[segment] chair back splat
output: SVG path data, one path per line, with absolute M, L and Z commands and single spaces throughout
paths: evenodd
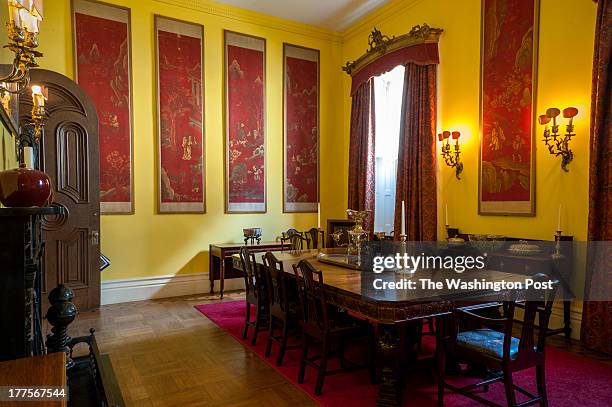
M 322 238 L 323 235 L 324 237 L 324 233 L 317 228 L 312 228 L 305 232 L 306 236 L 310 240 L 311 244 L 310 248 L 315 249 L 319 249 L 324 247 L 324 242 Z
M 243 274 L 245 282 L 246 298 L 246 311 L 245 324 L 243 330 L 243 338 L 247 338 L 249 326 L 254 330 L 252 342 L 255 346 L 259 330 L 265 328 L 266 322 L 268 321 L 269 313 L 266 278 L 264 268 L 257 265 L 254 253 L 250 253 L 244 245 L 240 250 L 239 255 L 244 270 Z M 251 305 L 255 307 L 255 320 L 251 322 Z
M 249 250 L 244 246 L 240 248 L 239 256 L 242 264 L 244 281 L 245 281 L 245 286 L 246 296 L 257 297 L 256 282 L 256 276 L 255 271 L 256 265 L 255 261 L 254 254 L 249 252 Z
M 266 275 L 267 279 L 267 288 L 271 314 L 287 315 L 286 314 L 289 308 L 289 292 L 287 278 L 284 272 L 282 262 L 278 260 L 272 252 L 267 252 L 263 257 L 264 267 L 267 271 Z
M 311 263 L 306 260 L 301 260 L 298 264 L 293 266 L 298 286 L 298 291 L 302 309 L 305 329 L 311 330 L 324 331 L 329 329 L 329 321 L 327 311 L 327 303 L 322 273 L 314 268 Z
M 535 346 L 536 352 L 544 352 L 544 348 L 553 304 L 559 285 L 559 281 L 555 279 L 552 290 L 531 290 L 528 297 L 530 300 L 523 303 L 514 303 L 520 308 L 524 308 L 524 314 L 519 346 L 519 357 L 523 351 L 533 351 Z M 539 273 L 532 277 L 534 281 L 543 282 L 549 280 L 548 276 Z M 536 316 L 538 320 L 537 343 L 535 334 L 536 322 Z

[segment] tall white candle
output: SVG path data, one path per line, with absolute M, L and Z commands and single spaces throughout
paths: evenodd
M 26 163 L 26 168 L 28 168 L 32 169 L 34 165 L 34 154 L 33 147 L 25 147 L 23 148 L 24 160 L 25 165 Z
M 558 210 L 557 228 L 557 231 L 561 231 L 561 218 L 562 206 L 560 203 Z
M 401 206 L 401 234 L 407 235 L 406 230 L 405 211 L 405 203 L 402 199 Z
M 445 225 L 449 225 L 448 216 L 448 204 L 445 204 Z
M 19 28 L 21 28 L 20 25 L 20 19 L 19 10 L 16 6 L 9 2 L 9 19 L 10 23 Z
M 318 203 L 317 214 L 317 228 L 320 229 L 321 229 L 321 213 L 320 202 Z

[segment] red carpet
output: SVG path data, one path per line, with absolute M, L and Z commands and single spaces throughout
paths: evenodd
M 307 366 L 305 383 L 301 385 L 296 382 L 299 362 L 300 349 L 288 349 L 282 366 L 277 368 L 275 364 L 278 345 L 274 344 L 270 358 L 266 360 L 264 354 L 267 332 L 260 332 L 256 347 L 250 346 L 251 330 L 248 340 L 241 340 L 245 311 L 245 301 L 229 301 L 213 304 L 200 305 L 195 308 L 252 350 L 296 386 L 300 388 L 320 404 L 326 406 L 374 406 L 378 387 L 370 383 L 367 369 L 326 377 L 322 395 L 314 396 L 315 370 Z M 612 406 L 612 366 L 559 350 L 553 347 L 547 347 L 547 386 L 550 406 Z M 435 406 L 437 401 L 434 377 L 425 370 L 405 377 L 404 404 L 412 406 Z M 514 375 L 515 382 L 533 393 L 536 392 L 533 368 Z M 471 399 L 446 392 L 445 405 L 458 407 L 477 405 Z M 497 383 L 490 386 L 490 391 L 483 396 L 505 406 L 504 386 Z M 517 393 L 517 401 L 525 400 Z

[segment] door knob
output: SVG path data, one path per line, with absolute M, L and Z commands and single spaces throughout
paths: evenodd
M 99 245 L 99 241 L 100 235 L 99 231 L 95 230 L 91 232 L 91 241 L 93 246 L 97 246 Z

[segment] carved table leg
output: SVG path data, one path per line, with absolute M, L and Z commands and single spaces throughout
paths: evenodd
M 377 399 L 377 406 L 381 407 L 394 406 L 399 406 L 401 403 L 401 390 L 399 366 L 400 354 L 400 335 L 399 326 L 395 324 L 379 324 L 378 351 L 382 361 L 382 370 L 381 385 Z
M 223 299 L 224 293 L 224 289 L 225 269 L 225 259 L 222 254 L 220 258 L 220 299 Z
M 210 290 L 210 294 L 214 294 L 214 266 L 215 262 L 214 261 L 214 257 L 212 253 L 212 248 L 210 248 L 209 251 L 209 270 Z

